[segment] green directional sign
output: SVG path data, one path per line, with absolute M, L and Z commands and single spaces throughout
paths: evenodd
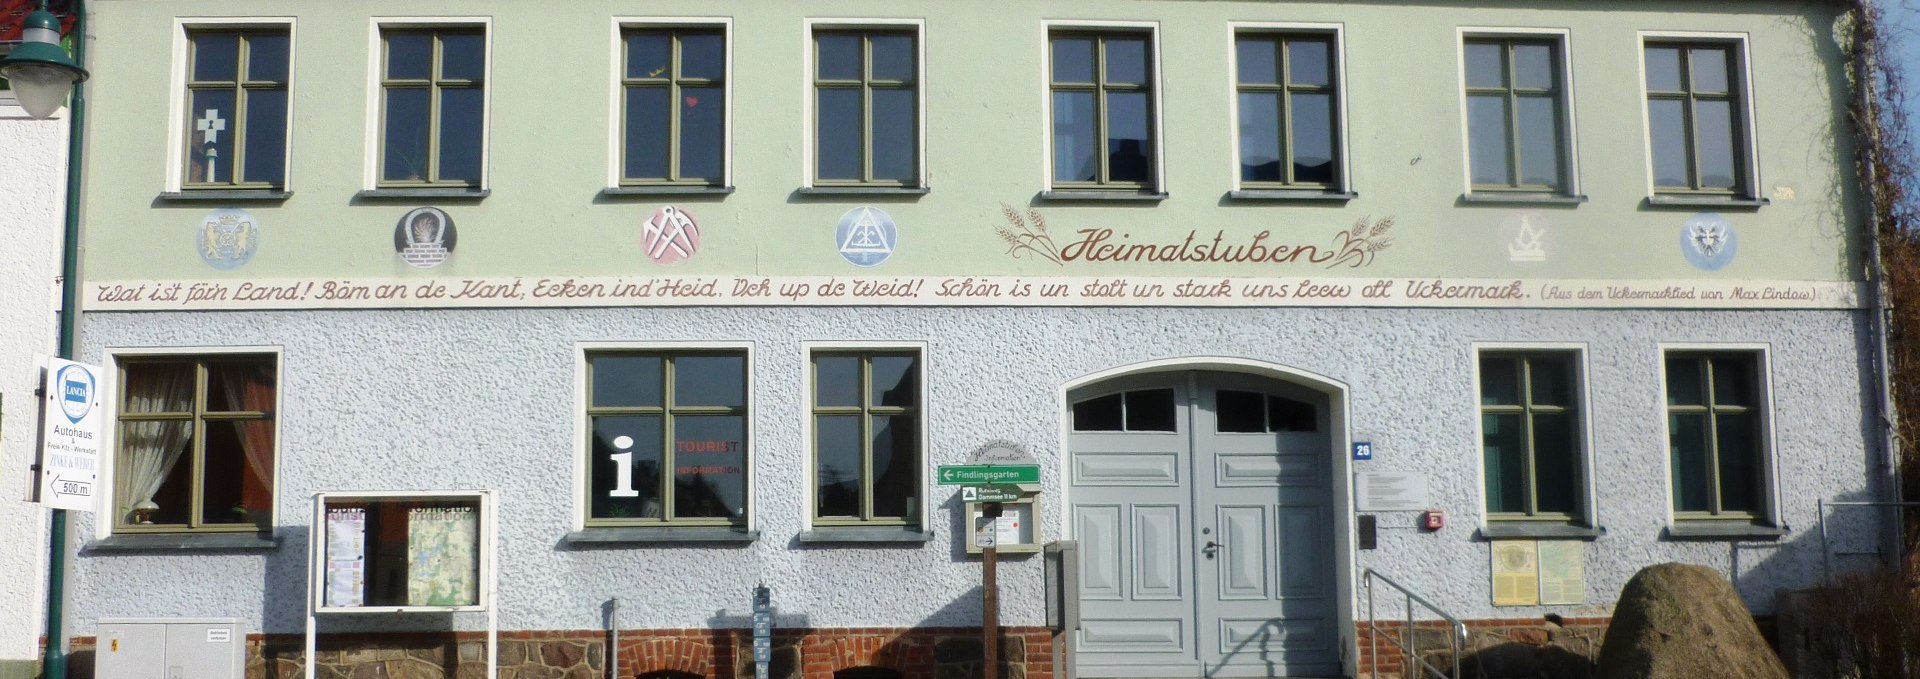
M 1039 483 L 1040 475 L 1038 465 L 1000 465 L 979 464 L 975 465 L 941 465 L 938 469 L 937 478 L 939 485 L 973 485 Z
M 1021 500 L 1025 495 L 1017 486 L 995 485 L 985 485 L 983 486 L 963 486 L 961 490 L 963 502 L 1011 502 Z

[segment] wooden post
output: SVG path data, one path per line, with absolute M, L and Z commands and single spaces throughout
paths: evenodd
M 998 647 L 997 530 L 992 530 L 996 535 L 993 544 L 983 547 L 983 613 L 984 679 L 997 679 L 999 658 Z M 996 525 L 1002 509 L 1000 503 L 989 503 L 983 509 L 983 515 L 991 518 Z

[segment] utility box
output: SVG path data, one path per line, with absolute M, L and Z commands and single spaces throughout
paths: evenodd
M 137 619 L 101 619 L 97 635 L 95 674 L 98 679 L 244 679 L 245 639 L 235 618 L 141 618 Z

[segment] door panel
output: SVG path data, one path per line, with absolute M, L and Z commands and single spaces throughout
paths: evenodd
M 1070 439 L 1070 515 L 1081 546 L 1082 627 L 1075 640 L 1080 675 L 1091 677 L 1161 677 L 1331 675 L 1340 673 L 1331 525 L 1332 433 L 1324 395 L 1272 380 L 1213 373 L 1171 373 L 1124 379 L 1073 395 L 1073 403 L 1096 402 L 1108 410 L 1085 419 L 1109 430 L 1073 432 Z M 1165 404 L 1167 389 L 1173 394 L 1175 431 L 1124 431 L 1135 413 L 1116 414 L 1116 404 Z M 1230 390 L 1231 422 L 1218 421 L 1221 389 Z M 1129 391 L 1156 390 L 1154 399 L 1126 397 Z

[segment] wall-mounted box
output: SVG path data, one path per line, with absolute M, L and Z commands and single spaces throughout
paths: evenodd
M 1001 554 L 1018 553 L 1037 553 L 1042 550 L 1040 528 L 1042 520 L 1039 498 L 1037 494 L 1029 492 L 1022 499 L 998 503 L 1002 508 L 1002 515 L 992 523 L 991 530 L 995 539 L 997 552 Z M 987 528 L 988 517 L 984 515 L 983 508 L 989 503 L 967 502 L 965 524 L 966 547 L 969 554 L 981 554 L 982 548 L 979 539 L 981 531 Z
M 99 679 L 244 679 L 245 639 L 238 620 L 233 618 L 130 618 L 126 619 L 102 619 L 98 626 L 95 675 Z

